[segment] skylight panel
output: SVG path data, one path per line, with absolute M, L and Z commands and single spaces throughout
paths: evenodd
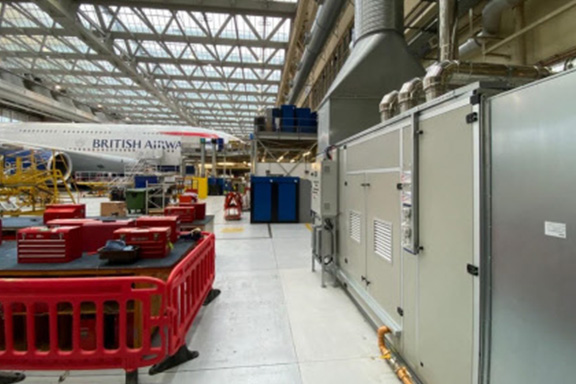
M 144 41 L 140 43 L 142 46 L 150 56 L 155 57 L 169 57 L 169 54 L 164 50 L 160 44 L 154 41 Z M 140 50 L 138 53 L 139 56 L 144 56 L 147 54 L 146 53 Z
M 276 33 L 272 36 L 271 41 L 284 42 L 288 42 L 290 38 L 291 21 L 288 19 L 286 19 Z
M 129 7 L 121 7 L 118 12 L 117 19 L 114 23 L 111 29 L 114 31 L 121 31 L 125 30 L 124 25 L 128 31 L 136 33 L 153 33 L 143 20 Z
M 12 51 L 21 52 L 29 50 L 20 42 L 15 41 L 6 37 L 0 36 L 0 49 L 3 51 Z
M 239 15 L 237 16 L 236 17 L 236 24 L 238 33 L 238 37 L 241 39 L 248 40 L 257 40 L 259 39 L 252 29 L 254 27 L 251 27 L 243 16 Z
M 185 35 L 196 36 L 206 36 L 205 25 L 199 24 L 199 22 L 202 23 L 202 21 L 198 20 L 198 17 L 194 17 L 189 13 L 185 11 L 178 11 L 176 15 L 179 25 L 183 28 Z M 176 34 L 180 34 L 182 33 L 175 23 L 172 23 L 167 33 Z M 195 12 L 194 15 L 199 16 L 203 19 L 203 14 Z
M 63 28 L 59 24 L 54 21 L 48 14 L 41 9 L 34 3 L 21 3 L 19 5 L 23 11 L 31 15 L 34 19 L 36 21 L 42 26 L 46 27 L 50 27 Z
M 214 57 L 207 48 L 207 47 L 202 44 L 191 44 L 191 46 L 195 55 L 197 59 L 202 60 L 212 60 L 216 59 Z
M 144 8 L 142 11 L 154 28 L 158 34 L 162 34 L 168 25 L 172 20 L 172 14 L 169 10 L 163 9 L 157 9 Z

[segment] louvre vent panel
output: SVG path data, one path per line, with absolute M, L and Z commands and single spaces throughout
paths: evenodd
M 392 263 L 392 238 L 393 228 L 392 223 L 377 219 L 374 219 L 374 252 L 386 260 Z
M 349 234 L 351 238 L 355 241 L 359 243 L 361 242 L 361 214 L 358 212 L 354 211 L 350 211 L 349 216 Z

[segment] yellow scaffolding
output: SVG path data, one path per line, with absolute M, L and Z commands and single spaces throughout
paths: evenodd
M 38 215 L 43 213 L 46 205 L 66 202 L 75 203 L 73 192 L 60 170 L 50 164 L 50 161 L 38 155 L 37 151 L 19 151 L 0 157 L 0 212 L 1 216 Z M 52 158 L 56 157 L 53 152 Z

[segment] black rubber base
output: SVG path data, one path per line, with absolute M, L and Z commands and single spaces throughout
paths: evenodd
M 221 292 L 221 290 L 217 289 L 212 289 L 208 294 L 203 304 L 203 306 L 207 306 L 219 296 Z
M 130 372 L 126 372 L 125 380 L 125 384 L 138 384 L 138 370 L 137 370 Z
M 27 377 L 22 373 L 14 373 L 0 372 L 0 384 L 8 384 L 17 383 L 22 381 Z
M 177 366 L 181 364 L 196 358 L 200 355 L 197 351 L 190 351 L 185 344 L 174 355 L 170 356 L 161 362 L 151 367 L 149 371 L 149 375 L 154 375 L 160 373 Z

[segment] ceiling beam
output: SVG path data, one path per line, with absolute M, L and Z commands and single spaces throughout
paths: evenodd
M 282 64 L 251 63 L 229 62 L 217 60 L 206 60 L 186 59 L 182 58 L 176 59 L 169 57 L 157 57 L 137 56 L 130 62 L 138 63 L 161 64 L 188 65 L 193 65 L 197 66 L 206 65 L 212 65 L 216 67 L 225 66 L 253 69 L 280 70 L 284 67 Z M 111 60 L 107 55 L 99 54 L 64 53 L 47 51 L 41 52 L 9 51 L 0 51 L 0 57 L 9 58 L 49 58 L 71 60 L 83 59 L 86 60 Z
M 95 35 L 92 31 L 81 25 L 76 19 L 77 15 L 78 3 L 70 0 L 36 0 L 35 3 L 44 11 L 49 14 L 52 18 L 66 29 L 70 30 L 90 47 L 112 63 L 126 76 L 131 78 L 145 89 L 156 96 L 162 103 L 187 122 L 193 125 L 197 125 L 197 120 L 173 100 L 156 87 L 153 81 L 141 74 L 135 63 L 127 62 L 114 52 L 114 47 L 112 43 Z
M 156 0 L 80 0 L 80 3 L 110 6 L 117 6 L 140 7 L 163 9 L 192 11 L 201 12 L 214 12 L 236 14 L 256 15 L 287 18 L 293 18 L 296 11 L 296 4 L 276 1 L 248 0 L 167 0 L 160 1 Z
M 135 39 L 141 41 L 152 41 L 177 42 L 199 44 L 215 44 L 261 48 L 286 49 L 288 44 L 284 42 L 261 40 L 235 39 L 218 37 L 218 38 L 187 35 L 188 36 L 168 34 L 157 35 L 151 33 L 123 32 L 111 31 L 106 35 L 115 40 L 130 40 Z M 48 35 L 57 37 L 74 36 L 68 29 L 42 28 L 34 28 L 4 27 L 0 27 L 0 35 L 16 35 L 37 36 Z
M 222 82 L 267 85 L 278 85 L 278 80 L 247 79 L 235 79 L 233 78 L 227 79 L 219 77 L 189 76 L 179 75 L 154 75 L 153 77 L 157 79 L 190 80 L 188 81 L 218 81 Z M 115 72 L 93 71 L 76 71 L 39 69 L 34 69 L 33 74 L 42 77 L 42 74 L 50 75 L 75 76 L 110 77 L 117 78 L 126 78 L 130 77 L 122 73 Z M 19 73 L 32 73 L 32 69 L 16 68 L 11 70 L 12 72 Z M 85 86 L 82 84 L 73 84 L 74 87 Z M 93 85 L 97 87 L 98 85 Z

